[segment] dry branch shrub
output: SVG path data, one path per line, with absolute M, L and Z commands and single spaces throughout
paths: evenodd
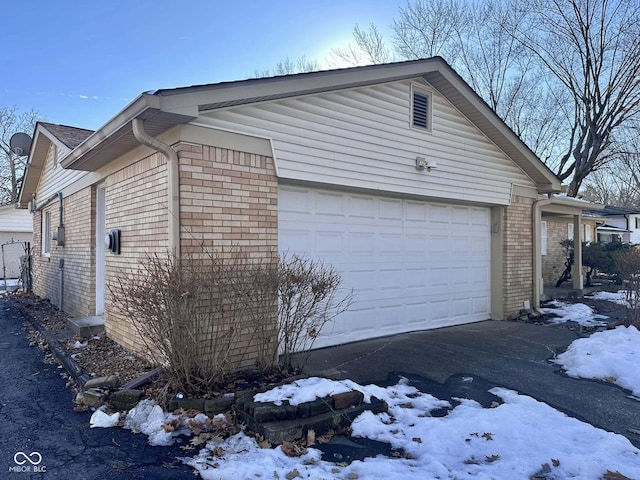
M 193 396 L 203 395 L 223 385 L 228 376 L 250 366 L 265 374 L 277 369 L 285 374 L 300 370 L 306 362 L 309 352 L 323 327 L 351 305 L 354 293 L 340 290 L 341 278 L 334 268 L 297 255 L 282 257 L 277 264 L 274 255 L 254 258 L 237 245 L 218 252 L 211 252 L 202 246 L 202 253 L 194 253 L 177 260 L 173 255 L 149 257 L 125 276 L 115 288 L 110 287 L 115 307 L 130 319 L 149 356 L 164 367 L 169 381 L 166 388 L 167 393 L 183 392 Z
M 625 291 L 626 307 L 626 311 L 627 315 L 624 324 L 626 326 L 634 325 L 640 329 L 640 247 L 636 246 L 617 252 L 614 257 L 617 267 L 618 267 Z
M 276 279 L 276 264 L 271 257 L 252 258 L 239 247 L 229 247 L 226 251 L 192 254 L 179 259 L 169 253 L 164 259 L 157 256 L 148 257 L 138 268 L 130 272 L 112 292 L 116 308 L 129 317 L 150 356 L 164 366 L 169 380 L 167 392 L 182 391 L 191 395 L 202 395 L 222 385 L 230 374 L 257 363 L 262 368 L 273 365 L 275 345 Z
M 340 275 L 333 267 L 311 259 L 296 255 L 283 255 L 280 260 L 278 271 L 278 326 L 279 366 L 282 371 L 291 372 L 303 368 L 308 357 L 308 353 L 325 325 L 350 307 L 353 301 L 353 292 L 340 290 L 342 279 Z M 294 360 L 300 363 L 294 366 Z M 299 355 L 293 356 L 297 351 Z

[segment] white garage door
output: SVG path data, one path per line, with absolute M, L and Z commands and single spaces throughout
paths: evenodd
M 320 347 L 398 333 L 453 325 L 488 319 L 490 314 L 490 210 L 483 207 L 461 206 L 287 186 L 279 189 L 279 249 L 284 252 L 305 254 L 331 264 L 342 274 L 344 285 L 355 291 L 355 301 L 351 308 L 326 327 L 313 347 Z

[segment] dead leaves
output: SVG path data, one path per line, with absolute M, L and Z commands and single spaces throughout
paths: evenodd
M 611 472 L 610 470 L 606 470 L 608 471 L 603 475 L 603 480 L 632 480 L 632 479 L 616 471 L 617 472 Z
M 281 447 L 283 453 L 290 457 L 299 457 L 307 453 L 306 447 L 294 443 L 288 442 L 284 442 Z
M 501 458 L 499 454 L 494 454 L 489 456 L 485 456 L 484 462 L 475 458 L 466 459 L 463 463 L 467 465 L 479 465 L 482 463 L 492 463 L 497 461 Z

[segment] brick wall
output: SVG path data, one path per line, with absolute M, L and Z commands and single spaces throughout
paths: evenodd
M 504 316 L 508 317 L 524 308 L 524 300 L 533 300 L 533 256 L 532 207 L 533 199 L 517 196 L 513 196 L 512 204 L 505 209 L 504 227 Z
M 105 255 L 105 326 L 107 335 L 127 348 L 140 351 L 142 345 L 130 320 L 119 313 L 113 302 L 111 290 L 117 292 L 118 280 L 137 270 L 149 255 L 157 254 L 162 258 L 167 256 L 167 199 L 166 160 L 163 155 L 156 153 L 108 176 L 104 181 L 106 213 L 105 217 L 106 232 L 115 229 L 121 229 L 121 255 L 116 255 L 107 251 Z
M 50 256 L 46 257 L 42 252 L 42 223 L 45 213 L 49 212 L 51 216 L 51 230 L 56 232 L 59 222 L 59 203 L 56 199 L 34 215 L 33 255 L 33 292 L 41 297 L 49 299 L 54 305 L 60 307 L 60 292 L 61 272 L 59 268 L 60 260 L 64 260 L 62 309 L 73 317 L 81 317 L 91 315 L 95 310 L 94 295 L 95 285 L 94 262 L 93 257 L 95 237 L 94 204 L 95 199 L 92 188 L 88 187 L 68 197 L 63 199 L 63 222 L 65 229 L 65 246 L 57 246 L 56 241 L 51 239 Z
M 272 159 L 268 157 L 195 144 L 180 143 L 172 147 L 178 152 L 179 160 L 181 255 L 184 259 L 198 257 L 204 262 L 210 255 L 224 250 L 221 256 L 241 255 L 249 260 L 258 259 L 274 267 L 277 263 L 277 180 Z M 157 254 L 161 258 L 166 258 L 168 229 L 167 203 L 167 164 L 163 155 L 156 153 L 107 177 L 105 184 L 106 214 L 106 230 L 117 228 L 121 230 L 122 242 L 122 255 L 106 254 L 106 274 L 105 311 L 107 335 L 128 348 L 139 351 L 145 348 L 132 323 L 115 308 L 109 285 L 117 292 L 117 281 L 136 269 L 151 255 Z M 231 357 L 237 360 L 239 367 L 255 363 L 258 348 L 249 324 L 242 323 L 237 343 L 231 350 Z M 202 332 L 197 350 L 203 354 L 213 353 L 212 332 Z M 274 302 L 262 308 L 262 316 L 267 324 L 275 322 L 276 298 Z
M 183 257 L 197 256 L 203 249 L 210 253 L 216 252 L 226 258 L 233 255 L 245 256 L 249 259 L 259 259 L 272 267 L 277 266 L 277 207 L 278 189 L 273 162 L 270 157 L 195 144 L 182 143 L 174 146 L 179 155 L 180 177 L 181 251 Z M 250 320 L 245 320 L 238 343 L 230 355 L 244 366 L 255 362 L 257 351 L 256 339 L 251 332 L 253 328 Z M 276 296 L 271 304 L 261 305 L 262 319 L 267 325 L 263 331 L 269 332 L 269 324 L 275 325 Z M 207 335 L 202 335 L 201 351 L 206 352 L 213 347 Z M 209 255 L 200 256 L 205 260 Z M 231 245 L 238 248 L 229 249 Z

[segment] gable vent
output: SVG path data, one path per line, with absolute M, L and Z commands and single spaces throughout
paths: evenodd
M 414 92 L 413 95 L 413 101 L 412 124 L 415 127 L 425 129 L 429 128 L 428 120 L 429 116 L 428 114 L 429 100 L 428 96 L 420 93 Z

